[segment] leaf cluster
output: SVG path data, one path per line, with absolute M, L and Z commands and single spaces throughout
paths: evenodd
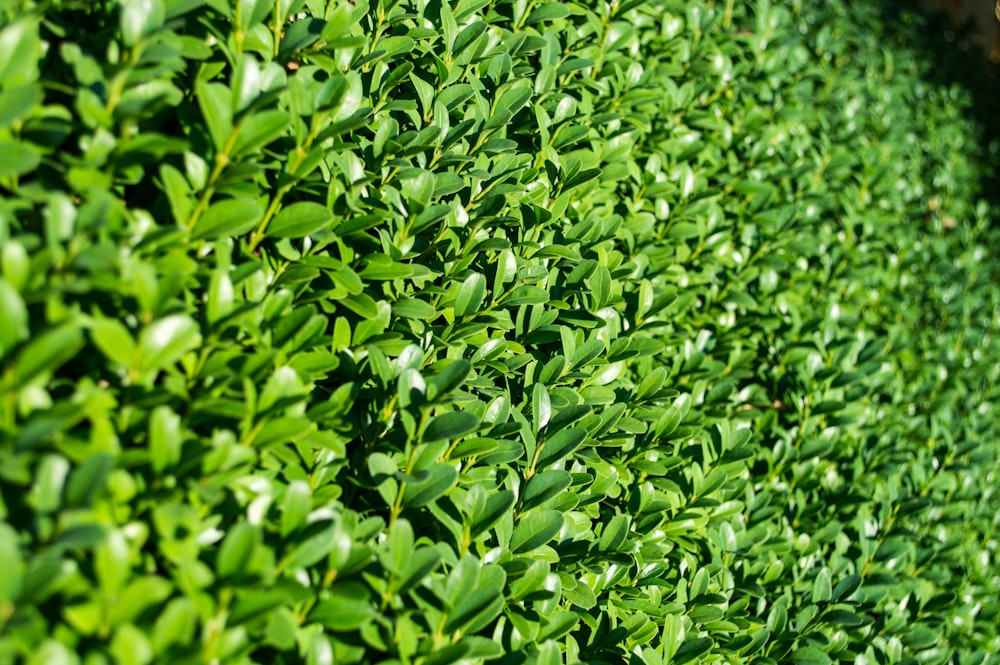
M 867 3 L 476 0 L 26 0 L 0 15 L 0 662 L 532 664 L 791 663 L 1000 663 L 996 486 L 1000 279 L 994 211 L 975 188 L 988 155 L 962 89 L 930 85 L 905 31 L 890 31 Z

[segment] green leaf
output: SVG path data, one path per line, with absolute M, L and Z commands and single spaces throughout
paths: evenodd
M 377 318 L 380 314 L 378 305 L 370 296 L 365 293 L 353 294 L 343 298 L 340 302 L 346 307 L 356 314 L 367 319 L 372 319 Z
M 21 592 L 24 574 L 24 565 L 20 550 L 20 538 L 18 534 L 8 523 L 0 521 L 0 568 L 5 572 L 0 577 L 0 607 L 16 601 Z
M 664 618 L 662 643 L 666 662 L 671 662 L 677 651 L 683 643 L 684 633 L 684 620 L 682 616 L 677 614 L 668 614 Z
M 563 4 L 558 2 L 547 2 L 535 8 L 528 17 L 525 23 L 527 25 L 533 25 L 540 22 L 558 20 L 566 17 L 570 15 L 570 8 Z
M 472 366 L 466 359 L 459 359 L 449 364 L 440 372 L 432 378 L 428 387 L 427 396 L 429 401 L 435 402 L 461 387 L 471 372 Z
M 461 641 L 438 649 L 428 656 L 422 663 L 422 665 L 449 665 L 462 662 L 469 650 L 468 643 Z
M 849 598 L 862 584 L 862 578 L 856 574 L 849 574 L 839 581 L 832 591 L 832 599 L 839 602 L 843 599 Z
M 320 39 L 325 27 L 325 21 L 318 18 L 304 17 L 293 22 L 285 31 L 280 43 L 278 55 L 279 59 L 286 59 L 292 56 L 295 52 L 303 50 Z
M 517 287 L 510 292 L 506 297 L 502 298 L 500 304 L 505 307 L 517 307 L 525 305 L 534 305 L 547 303 L 549 299 L 549 295 L 547 291 L 539 287 L 527 285 Z
M 615 515 L 610 521 L 605 524 L 598 545 L 599 552 L 614 552 L 619 550 L 624 543 L 628 535 L 630 527 L 630 519 L 625 515 Z
M 456 37 L 454 42 L 451 47 L 451 52 L 453 57 L 457 57 L 486 31 L 488 25 L 483 21 L 475 21 L 466 26 Z
M 698 637 L 685 641 L 676 651 L 674 658 L 671 662 L 681 665 L 697 658 L 711 649 L 714 645 L 714 640 L 710 637 Z
M 138 368 L 143 371 L 168 368 L 178 361 L 187 353 L 201 345 L 201 333 L 197 322 L 188 316 L 177 314 L 160 319 L 144 327 L 140 333 L 138 341 Z
M 312 492 L 309 484 L 303 480 L 294 480 L 287 485 L 281 504 L 280 533 L 282 537 L 286 538 L 304 523 L 312 508 Z
M 881 562 L 896 559 L 904 555 L 909 549 L 907 544 L 904 540 L 896 538 L 897 539 L 886 539 L 877 549 L 874 556 L 874 560 Z
M 541 505 L 569 487 L 572 482 L 572 476 L 569 472 L 562 470 L 548 470 L 537 474 L 528 480 L 521 497 L 521 509 L 527 511 Z
M 269 12 L 275 5 L 271 0 L 238 0 L 240 13 L 240 22 L 239 27 L 245 33 L 249 31 L 251 27 L 262 22 L 267 16 Z
M 830 665 L 834 662 L 827 654 L 812 646 L 804 646 L 797 649 L 789 655 L 788 662 L 798 665 Z
M 523 516 L 517 523 L 511 536 L 510 547 L 512 553 L 519 554 L 531 551 L 549 542 L 559 533 L 563 525 L 563 517 L 561 513 L 553 510 L 543 510 Z
M 284 134 L 290 123 L 289 115 L 286 111 L 278 110 L 254 112 L 240 122 L 236 129 L 237 133 L 230 152 L 234 155 L 244 155 L 258 150 L 267 146 Z
M 437 310 L 431 305 L 422 300 L 415 298 L 404 297 L 392 304 L 392 311 L 395 316 L 402 318 L 429 321 L 437 318 L 438 314 Z
M 516 113 L 524 107 L 530 99 L 533 91 L 530 87 L 520 86 L 521 87 L 512 88 L 501 94 L 495 106 L 497 112 L 506 112 L 512 115 Z
M 21 296 L 11 283 L 0 276 L 0 359 L 9 354 L 17 344 L 29 337 L 28 316 L 28 310 Z
M 537 383 L 533 385 L 532 396 L 532 408 L 533 428 L 536 433 L 544 429 L 551 419 L 552 411 L 550 395 L 545 385 L 541 383 Z
M 204 5 L 207 0 L 164 0 L 166 12 L 166 19 L 169 20 L 194 10 Z
M 75 358 L 86 342 L 80 328 L 72 324 L 67 324 L 50 330 L 30 341 L 20 354 L 17 365 L 17 381 L 23 385 L 42 373 L 52 371 L 60 367 L 71 359 Z
M 697 224 L 686 222 L 677 222 L 670 227 L 669 234 L 670 237 L 678 239 L 685 239 L 696 238 L 700 235 Z
M 418 507 L 423 506 L 438 498 L 454 485 L 458 477 L 458 471 L 449 464 L 440 463 L 432 465 L 427 471 L 427 476 L 419 482 L 413 483 L 407 483 L 404 492 L 403 504 L 407 507 Z
M 198 620 L 197 610 L 193 601 L 185 597 L 178 597 L 168 602 L 156 620 L 152 633 L 153 648 L 158 653 L 162 653 L 172 645 L 182 645 L 190 643 L 194 638 Z
M 834 609 L 828 611 L 823 614 L 823 619 L 830 623 L 835 625 L 852 626 L 862 625 L 864 621 L 861 617 L 849 611 L 840 609 Z
M 131 47 L 138 43 L 142 38 L 151 34 L 163 25 L 165 18 L 165 10 L 162 0 L 118 0 L 121 4 L 120 25 L 124 45 Z
M 15 122 L 21 120 L 30 113 L 41 103 L 43 96 L 41 87 L 36 84 L 22 84 L 6 90 L 0 96 L 0 128 L 9 126 Z
M 829 569 L 824 567 L 819 571 L 814 580 L 812 595 L 812 603 L 830 601 L 832 597 L 831 578 Z
M 479 418 L 469 412 L 452 411 L 432 418 L 423 432 L 422 440 L 426 443 L 440 440 L 453 439 L 475 431 L 479 426 L 480 422 Z
M 196 85 L 196 100 L 204 118 L 216 151 L 222 152 L 227 144 L 233 130 L 232 103 L 232 95 L 230 89 L 221 83 L 207 83 L 199 80 Z
M 10 141 L 0 141 L 0 154 L 4 155 L 0 163 L 0 177 L 15 177 L 27 174 L 35 170 L 41 162 L 41 156 L 35 148 L 28 144 Z
M 253 557 L 260 538 L 259 529 L 245 521 L 239 521 L 230 528 L 219 547 L 216 559 L 216 571 L 219 577 L 224 580 L 230 580 L 244 575 Z
M 242 593 L 239 598 L 233 605 L 227 618 L 227 625 L 236 626 L 249 622 L 268 613 L 274 609 L 292 600 L 294 596 L 289 592 L 293 587 L 287 585 L 282 590 L 252 590 Z
M 359 73 L 354 70 L 345 75 L 346 85 L 342 94 L 335 100 L 331 100 L 327 107 L 335 122 L 345 121 L 355 115 L 360 109 L 364 96 L 363 84 Z
M 487 286 L 485 277 L 479 273 L 471 273 L 463 282 L 458 292 L 455 303 L 454 309 L 456 317 L 462 317 L 479 311 L 484 301 Z
M 406 563 L 402 571 L 402 579 L 398 586 L 398 593 L 405 593 L 418 585 L 437 569 L 442 559 L 441 552 L 432 547 L 422 547 L 414 551 L 408 552 Z
M 136 627 L 130 624 L 125 624 L 117 629 L 111 641 L 109 652 L 115 662 L 124 665 L 146 665 L 153 660 L 153 648 L 146 634 Z
M 311 525 L 305 529 L 298 540 L 297 545 L 282 562 L 283 566 L 290 570 L 310 567 L 328 556 L 335 550 L 340 550 L 339 558 L 345 558 L 349 555 L 351 544 L 350 538 L 340 527 L 336 522 L 328 521 Z
M 128 542 L 120 530 L 114 530 L 107 534 L 107 539 L 95 548 L 94 557 L 94 566 L 102 592 L 117 596 L 121 593 L 131 573 L 129 562 L 130 552 Z
M 496 525 L 508 512 L 515 502 L 515 494 L 508 490 L 501 490 L 489 495 L 481 512 L 472 516 L 472 522 L 470 533 L 472 537 L 476 537 Z
M 107 453 L 98 453 L 89 457 L 73 470 L 69 477 L 65 492 L 66 505 L 74 507 L 89 507 L 101 491 L 106 489 L 107 480 L 115 466 L 115 457 Z
M 539 633 L 539 640 L 554 640 L 559 639 L 572 631 L 579 624 L 580 619 L 576 612 L 568 611 L 559 611 L 547 617 L 547 622 L 542 628 Z
M 392 525 L 382 550 L 379 555 L 379 560 L 384 567 L 396 576 L 402 576 L 413 553 L 415 538 L 412 526 L 407 519 L 401 518 Z M 378 464 L 382 471 L 389 471 L 389 467 Z
M 91 325 L 91 337 L 96 345 L 109 359 L 125 368 L 133 368 L 137 360 L 136 343 L 128 329 L 119 320 L 104 318 L 96 318 Z
M 546 439 L 537 460 L 536 468 L 544 468 L 569 455 L 582 445 L 587 436 L 587 431 L 583 428 L 578 427 L 562 430 Z
M 260 392 L 257 404 L 257 414 L 270 414 L 275 407 L 287 406 L 288 402 L 297 400 L 304 390 L 302 381 L 295 370 L 288 366 L 283 366 L 276 369 L 272 375 L 268 378 Z
M 38 78 L 38 66 L 41 55 L 41 41 L 39 35 L 39 20 L 34 16 L 29 15 L 20 17 L 0 29 L 0 87 L 5 91 L 13 87 L 33 82 Z M 7 151 L 1 148 L 5 161 L 9 159 Z
M 499 445 L 498 441 L 494 439 L 482 437 L 464 439 L 464 440 L 453 448 L 449 457 L 452 460 L 458 460 L 476 456 L 485 455 L 498 449 Z
M 232 100 L 233 105 L 231 112 L 234 116 L 247 108 L 260 95 L 262 84 L 260 63 L 254 55 L 245 52 L 237 61 L 232 80 L 232 89 L 235 93 Z
M 490 622 L 502 611 L 504 604 L 504 597 L 502 591 L 505 580 L 504 571 L 497 566 L 486 566 L 481 571 L 479 583 L 476 589 L 460 598 L 458 602 L 447 616 L 444 626 L 445 632 L 461 631 L 471 633 Z
M 18 292 L 22 292 L 28 281 L 31 269 L 29 256 L 23 244 L 15 240 L 7 240 L 0 249 L 0 275 L 10 283 Z
M 298 202 L 283 208 L 268 226 L 266 236 L 280 238 L 299 238 L 309 236 L 330 226 L 334 219 L 333 213 L 327 208 L 319 204 L 311 202 Z
M 413 276 L 413 268 L 411 265 L 394 261 L 386 255 L 382 254 L 376 254 L 369 257 L 365 266 L 360 275 L 365 280 L 380 280 L 388 281 L 407 278 Z
M 180 416 L 175 413 L 167 406 L 161 406 L 154 409 L 150 415 L 149 434 L 149 450 L 153 471 L 159 473 L 166 469 L 174 466 L 180 462 L 183 439 L 183 434 Z
M 83 523 L 64 529 L 56 539 L 54 544 L 56 548 L 63 548 L 71 550 L 90 550 L 104 542 L 107 534 L 102 526 L 92 523 Z
M 314 621 L 335 632 L 347 632 L 354 631 L 375 617 L 377 613 L 370 603 L 367 593 L 360 584 L 349 583 L 334 586 L 330 591 L 330 596 L 316 605 L 309 614 L 310 621 Z
M 278 444 L 295 443 L 315 431 L 315 424 L 306 417 L 288 416 L 271 418 L 253 440 L 254 446 L 262 448 Z
M 768 629 L 764 628 L 755 631 L 750 634 L 750 641 L 741 649 L 740 653 L 744 656 L 749 656 L 753 655 L 763 648 L 770 638 L 771 633 Z
M 598 168 L 592 168 L 588 169 L 585 169 L 573 176 L 565 180 L 562 184 L 562 189 L 565 191 L 583 184 L 599 177 L 602 173 L 602 169 Z
M 242 235 L 256 227 L 262 219 L 264 212 L 256 200 L 249 198 L 235 198 L 222 200 L 211 205 L 202 215 L 192 230 L 192 239 L 200 239 L 211 240 L 224 237 Z
M 194 206 L 191 187 L 187 180 L 179 170 L 169 164 L 161 164 L 160 169 L 160 185 L 169 202 L 175 223 L 179 225 L 185 224 L 190 217 Z

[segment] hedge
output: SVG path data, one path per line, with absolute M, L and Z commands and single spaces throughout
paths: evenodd
M 0 659 L 41 664 L 350 663 L 534 665 L 704 663 L 1000 664 L 997 464 L 1000 327 L 997 213 L 978 189 L 999 151 L 968 116 L 969 92 L 931 83 L 910 23 L 887 23 L 873 3 L 479 0 L 19 0 L 0 7 Z

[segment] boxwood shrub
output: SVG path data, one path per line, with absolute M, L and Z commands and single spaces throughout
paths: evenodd
M 873 3 L 650 0 L 15 0 L 0 9 L 0 662 L 45 664 L 344 663 L 548 665 L 706 663 L 1000 664 L 997 467 L 1000 295 L 995 214 L 977 188 L 999 153 L 968 115 L 969 93 L 933 83 L 909 22 L 886 24 Z

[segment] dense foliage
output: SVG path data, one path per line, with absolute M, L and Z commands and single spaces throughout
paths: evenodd
M 478 0 L 20 0 L 0 14 L 0 662 L 61 663 L 523 663 L 1000 664 L 997 464 L 1000 297 L 996 231 L 975 187 L 990 158 L 961 89 L 928 85 L 902 25 L 887 27 L 870 3 Z

